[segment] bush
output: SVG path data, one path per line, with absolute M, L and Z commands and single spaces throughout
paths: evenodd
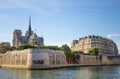
M 61 49 L 57 46 L 39 46 L 38 48 L 48 49 L 59 50 Z
M 82 51 L 73 51 L 72 53 L 80 54 L 84 54 L 84 52 Z
M 22 50 L 32 48 L 36 48 L 38 47 L 27 44 L 23 44 L 19 46 L 18 45 L 17 50 Z
M 57 46 L 34 46 L 27 44 L 23 44 L 19 46 L 15 49 L 20 50 L 22 50 L 32 48 L 36 48 L 49 49 L 56 50 L 60 50 L 62 49 Z

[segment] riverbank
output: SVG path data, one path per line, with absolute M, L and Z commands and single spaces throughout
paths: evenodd
M 57 50 L 45 49 L 27 49 L 25 50 L 17 51 L 13 51 L 10 53 L 1 54 L 0 57 L 0 67 L 4 68 L 8 68 L 23 69 L 36 70 L 39 69 L 37 70 L 53 69 L 63 68 L 76 67 L 94 66 L 99 66 L 112 65 L 116 65 L 120 64 L 119 58 L 115 56 L 102 56 L 101 58 L 97 59 L 96 56 L 86 55 L 79 55 L 80 58 L 75 61 L 79 64 L 70 64 L 71 62 L 66 60 L 66 54 L 65 56 L 64 51 Z
M 11 67 L 13 66 L 9 67 L 4 66 L 2 67 L 0 65 L 0 68 L 12 68 L 13 70 L 13 68 L 16 69 L 20 69 L 33 70 L 47 70 L 56 69 L 67 68 L 80 67 L 86 67 L 99 66 L 119 66 L 120 64 L 106 64 L 92 65 L 87 65 L 73 64 L 69 64 L 65 65 L 56 65 L 42 66 L 35 66 L 31 68 L 27 68 L 23 67 L 25 68 L 17 67 Z
M 43 70 L 56 69 L 66 68 L 77 67 L 86 67 L 99 66 L 115 66 L 120 65 L 120 64 L 105 64 L 99 65 L 101 64 L 97 65 L 85 65 L 73 64 L 70 64 L 66 65 L 62 65 L 50 66 L 38 66 L 37 68 L 37 66 L 32 69 L 31 67 L 31 70 Z

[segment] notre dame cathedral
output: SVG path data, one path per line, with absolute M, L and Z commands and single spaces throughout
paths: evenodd
M 29 26 L 27 31 L 26 32 L 25 36 L 22 36 L 22 31 L 21 30 L 15 29 L 13 33 L 13 47 L 17 47 L 22 44 L 28 44 L 36 46 L 43 46 L 44 45 L 44 41 L 43 37 L 38 37 L 37 34 L 32 31 L 31 26 L 31 18 L 29 18 Z

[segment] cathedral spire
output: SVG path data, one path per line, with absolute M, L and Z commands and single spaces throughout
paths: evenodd
M 31 31 L 32 33 L 31 26 L 31 14 L 29 17 L 29 26 L 28 30 L 30 35 L 32 34 Z
M 28 36 L 28 37 L 33 34 L 33 32 L 31 28 L 31 16 L 30 14 L 29 19 L 28 30 L 26 32 L 26 36 Z

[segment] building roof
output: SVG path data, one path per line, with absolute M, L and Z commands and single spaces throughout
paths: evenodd
M 34 34 L 33 34 L 28 38 L 31 39 L 38 39 L 37 35 L 36 34 L 35 32 Z

